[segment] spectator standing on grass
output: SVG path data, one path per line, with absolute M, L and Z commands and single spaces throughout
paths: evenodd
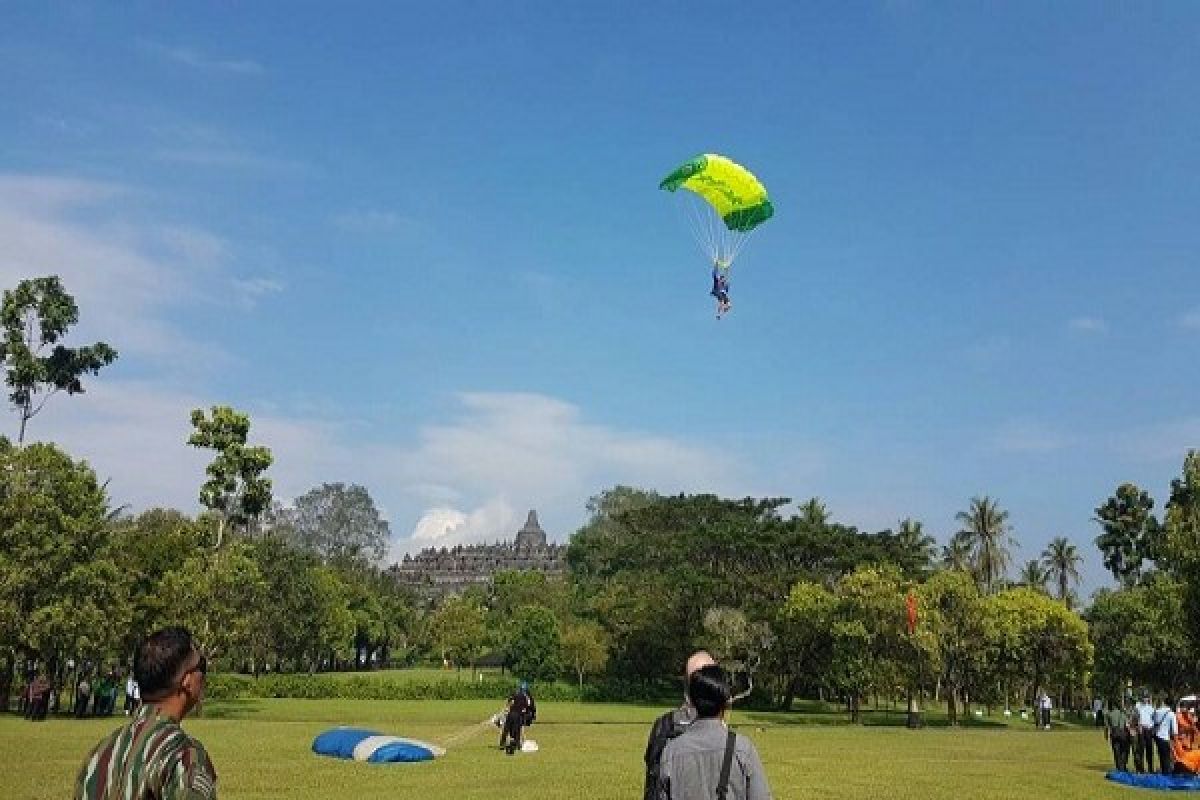
M 1153 714 L 1153 728 L 1162 775 L 1171 775 L 1174 767 L 1174 759 L 1172 749 L 1172 740 L 1179 732 L 1177 718 L 1169 698 L 1164 697 Z
M 1133 738 L 1133 725 L 1130 717 L 1122 707 L 1119 701 L 1111 701 L 1107 712 L 1103 712 L 1103 718 L 1105 738 L 1109 741 L 1113 755 L 1115 770 L 1127 773 L 1130 748 Z
M 1044 730 L 1049 730 L 1051 726 L 1050 718 L 1053 705 L 1051 698 L 1044 689 L 1040 694 L 1038 700 L 1038 723 Z
M 655 800 L 658 792 L 658 774 L 662 754 L 668 742 L 686 731 L 696 718 L 696 711 L 688 699 L 687 688 L 691 675 L 700 668 L 717 663 L 707 651 L 697 651 L 687 659 L 683 676 L 684 692 L 684 701 L 681 706 L 660 716 L 653 724 L 644 756 L 646 770 L 644 784 L 644 800 Z
M 203 746 L 183 731 L 179 724 L 202 700 L 206 679 L 207 663 L 186 629 L 174 627 L 155 632 L 139 646 L 133 672 L 146 701 L 125 723 L 97 745 L 86 758 L 76 780 L 73 800 L 214 800 L 216 796 L 216 773 Z
M 1154 763 L 1155 740 L 1154 731 L 1154 709 L 1149 692 L 1144 691 L 1139 702 L 1135 706 L 1135 719 L 1137 730 L 1137 737 L 1134 743 L 1134 758 L 1135 768 L 1138 773 L 1154 773 Z
M 668 742 L 662 754 L 657 787 L 657 800 L 771 800 L 771 793 L 765 777 L 765 771 L 755 747 L 749 739 L 727 728 L 726 719 L 732 705 L 732 691 L 730 677 L 722 667 L 713 664 L 701 668 L 691 675 L 688 685 L 688 696 L 697 717 L 684 733 Z
M 80 679 L 77 685 L 74 711 L 76 718 L 84 718 L 87 714 L 89 701 L 91 696 L 92 686 L 86 675 Z
M 125 686 L 125 700 L 124 709 L 126 716 L 130 715 L 138 710 L 140 694 L 139 686 L 132 671 L 127 679 Z

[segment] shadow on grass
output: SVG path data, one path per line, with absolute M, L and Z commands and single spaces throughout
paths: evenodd
M 784 726 L 836 726 L 889 727 L 903 728 L 907 726 L 907 713 L 902 711 L 868 710 L 860 711 L 858 723 L 852 722 L 848 713 L 823 710 L 814 712 L 802 711 L 781 712 L 759 711 L 744 712 L 744 718 L 753 724 Z M 964 718 L 959 721 L 958 728 L 1001 729 L 1012 727 L 1002 721 L 974 718 Z M 945 717 L 925 716 L 921 727 L 930 728 L 946 728 L 951 727 Z
M 237 719 L 248 718 L 262 711 L 261 705 L 263 701 L 256 699 L 227 699 L 215 701 L 208 701 L 204 703 L 202 711 L 198 716 L 204 719 Z

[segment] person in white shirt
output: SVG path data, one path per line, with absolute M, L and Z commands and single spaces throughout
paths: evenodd
M 1134 743 L 1134 756 L 1135 768 L 1138 773 L 1154 773 L 1154 758 L 1155 742 L 1153 716 L 1155 711 L 1148 692 L 1143 692 L 1141 699 L 1134 707 L 1134 715 L 1137 728 L 1137 733 Z
M 1161 772 L 1165 775 L 1172 775 L 1174 764 L 1172 745 L 1173 738 L 1179 734 L 1177 719 L 1169 698 L 1164 698 L 1154 711 L 1152 716 L 1154 734 L 1158 751 Z
M 1104 701 L 1098 696 L 1093 699 L 1092 708 L 1096 727 L 1104 727 Z
M 126 716 L 137 711 L 139 705 L 140 695 L 138 684 L 132 674 L 127 679 L 125 690 L 125 703 L 124 708 Z
M 1047 693 L 1043 691 L 1039 697 L 1040 722 L 1045 730 L 1049 730 L 1051 726 L 1050 720 L 1052 705 L 1051 699 Z

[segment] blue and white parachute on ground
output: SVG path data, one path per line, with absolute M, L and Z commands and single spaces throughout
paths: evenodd
M 1106 776 L 1111 781 L 1134 787 L 1178 791 L 1200 791 L 1200 778 L 1195 776 L 1151 774 L 1139 774 L 1127 772 L 1109 771 Z
M 312 749 L 317 754 L 371 763 L 387 763 L 427 761 L 445 754 L 444 748 L 422 741 L 403 737 L 384 735 L 374 731 L 348 727 L 340 727 L 320 733 L 313 741 Z

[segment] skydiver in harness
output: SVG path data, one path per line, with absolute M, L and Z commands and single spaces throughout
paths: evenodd
M 716 316 L 718 320 L 731 309 L 731 303 L 729 299 L 729 289 L 728 264 L 722 264 L 721 260 L 714 260 L 712 275 L 712 288 L 710 293 L 716 300 Z

